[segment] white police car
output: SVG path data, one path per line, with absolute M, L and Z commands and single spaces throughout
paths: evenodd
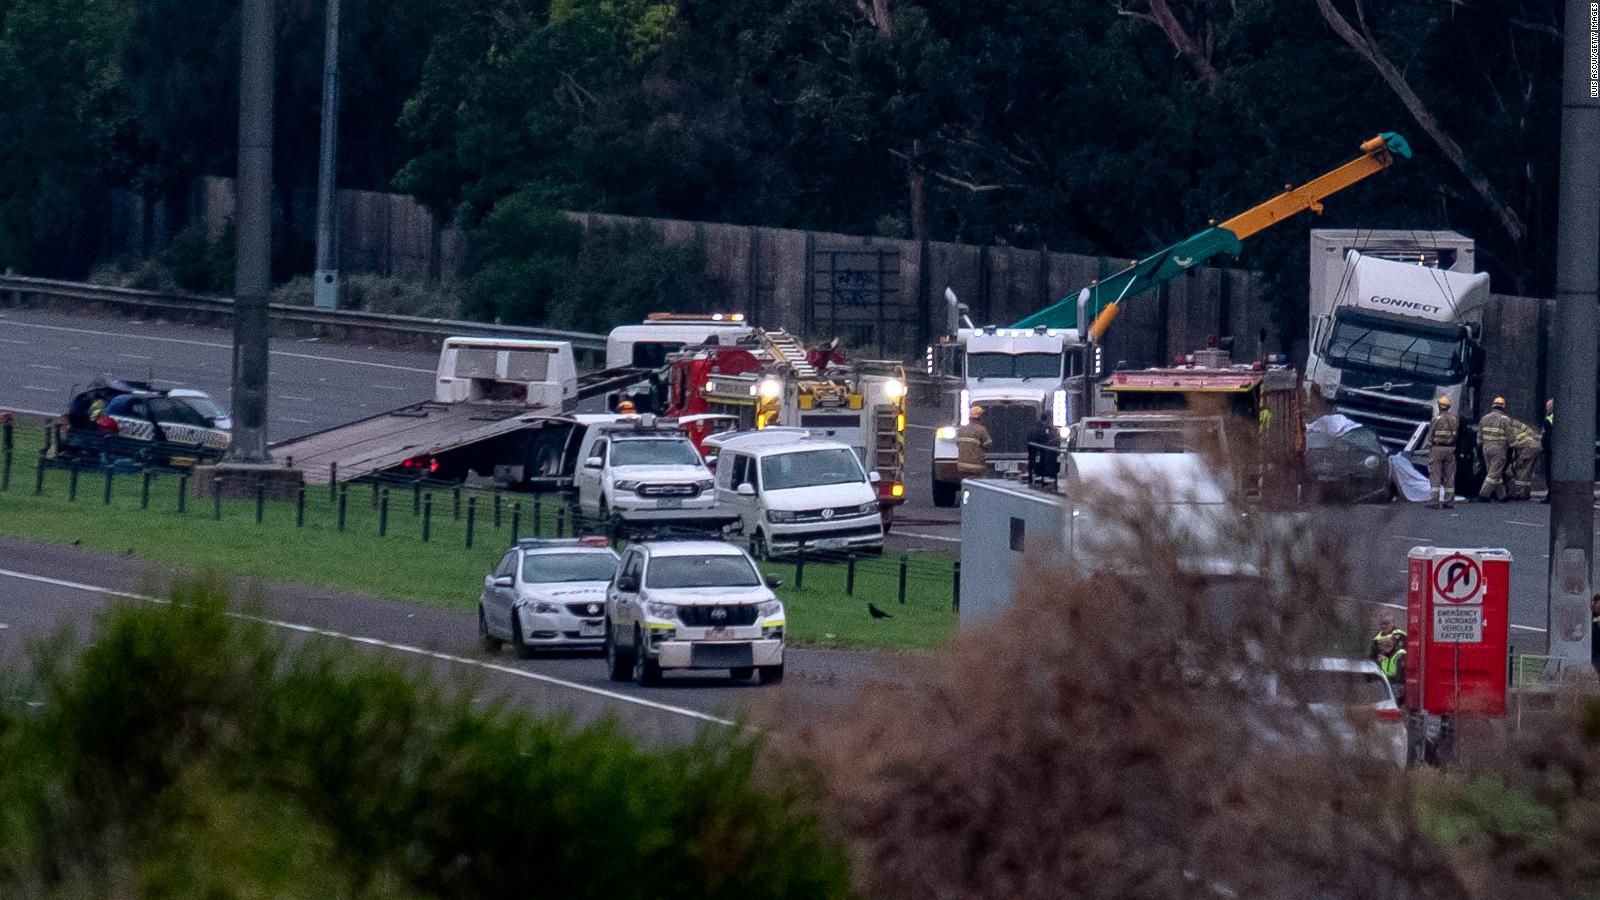
M 486 576 L 479 604 L 479 632 L 485 650 L 496 651 L 509 641 L 519 658 L 529 658 L 539 649 L 600 649 L 604 639 L 606 589 L 615 572 L 618 557 L 602 537 L 571 539 L 522 539 L 504 556 L 494 571 Z
M 608 672 L 613 681 L 634 680 L 643 686 L 658 682 L 664 669 L 726 669 L 734 679 L 746 679 L 756 672 L 763 683 L 779 683 L 784 675 L 785 609 L 772 590 L 778 583 L 763 577 L 748 554 L 738 546 L 718 541 L 645 541 L 629 545 L 607 592 L 605 643 Z

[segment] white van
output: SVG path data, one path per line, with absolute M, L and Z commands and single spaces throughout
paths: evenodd
M 709 436 L 703 443 L 706 454 L 716 456 L 715 473 L 718 504 L 739 514 L 730 532 L 743 537 L 756 557 L 794 553 L 801 545 L 814 550 L 882 552 L 884 536 L 876 489 L 878 474 L 865 471 L 855 450 L 845 443 L 815 437 L 799 427 L 770 429 Z

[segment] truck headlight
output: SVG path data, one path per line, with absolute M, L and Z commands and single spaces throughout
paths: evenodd
M 634 492 L 639 487 L 640 482 L 636 480 L 620 480 L 614 483 L 614 489 L 619 491 Z
M 867 515 L 879 512 L 879 503 L 875 500 L 861 504 L 855 512 L 859 515 Z
M 769 522 L 776 523 L 789 523 L 794 521 L 797 514 L 793 511 L 770 509 L 766 513 L 766 517 Z
M 678 611 L 676 606 L 672 604 L 656 602 L 648 602 L 642 605 L 647 615 L 654 618 L 666 620 L 676 620 L 678 616 Z
M 758 616 L 763 619 L 767 619 L 783 615 L 783 607 L 781 601 L 777 600 L 769 600 L 758 605 L 757 610 Z
M 702 479 L 695 482 L 697 488 L 702 491 L 711 490 L 714 486 L 714 480 L 710 479 Z
M 539 614 L 553 614 L 561 612 L 561 608 L 558 604 L 548 601 L 541 600 L 532 603 L 532 611 Z
M 884 386 L 884 393 L 889 399 L 898 401 L 906 395 L 907 390 L 905 382 L 897 378 L 888 380 Z
M 953 426 L 943 426 L 938 429 L 936 433 L 936 437 L 941 440 L 955 440 L 957 436 L 957 429 Z

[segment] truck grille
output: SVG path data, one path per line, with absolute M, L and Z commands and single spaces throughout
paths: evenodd
M 599 601 L 571 603 L 564 605 L 570 615 L 586 618 L 596 618 L 604 615 L 604 604 Z
M 1337 393 L 1335 404 L 1336 410 L 1376 432 L 1381 442 L 1391 451 L 1399 450 L 1410 440 L 1418 425 L 1431 419 L 1431 408 L 1408 400 L 1371 393 L 1349 391 L 1341 389 Z
M 700 489 L 695 483 L 672 483 L 670 484 L 645 484 L 640 486 L 636 493 L 642 497 L 669 497 L 690 498 L 697 497 L 700 493 Z
M 1037 406 L 1026 403 L 1002 404 L 985 406 L 982 423 L 988 431 L 993 442 L 989 454 L 1025 454 L 1027 449 L 1027 436 L 1037 422 L 1039 414 Z
M 716 606 L 679 606 L 679 618 L 686 627 L 726 627 L 747 626 L 753 624 L 757 618 L 757 607 L 753 605 L 720 605 Z
M 795 516 L 795 521 L 802 522 L 823 521 L 852 518 L 861 515 L 859 506 L 846 506 L 827 509 L 806 510 L 797 512 Z

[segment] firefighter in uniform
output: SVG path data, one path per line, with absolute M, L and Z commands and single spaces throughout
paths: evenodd
M 1385 616 L 1379 621 L 1379 628 L 1370 642 L 1369 651 L 1369 657 L 1375 662 L 1379 662 L 1381 655 L 1380 642 L 1386 639 L 1394 642 L 1403 650 L 1407 645 L 1407 634 L 1404 629 L 1397 627 L 1391 617 Z
M 1492 404 L 1492 409 L 1480 419 L 1478 426 L 1478 437 L 1485 461 L 1486 475 L 1479 492 L 1479 499 L 1487 501 L 1506 500 L 1507 494 L 1505 482 L 1510 428 L 1512 420 L 1505 412 L 1506 403 L 1503 397 L 1494 397 Z
M 981 406 L 973 405 L 969 411 L 969 422 L 957 429 L 958 470 L 962 478 L 974 478 L 983 477 L 987 472 L 986 452 L 993 443 L 989 433 L 981 421 L 984 410 Z
M 1458 422 L 1456 415 L 1451 411 L 1451 399 L 1447 396 L 1438 397 L 1438 412 L 1431 421 L 1429 432 L 1429 461 L 1430 499 L 1427 508 L 1454 508 Z
M 1540 432 L 1529 424 L 1513 419 L 1510 433 L 1511 469 L 1510 495 L 1512 500 L 1526 501 L 1530 499 L 1534 471 L 1541 452 Z

